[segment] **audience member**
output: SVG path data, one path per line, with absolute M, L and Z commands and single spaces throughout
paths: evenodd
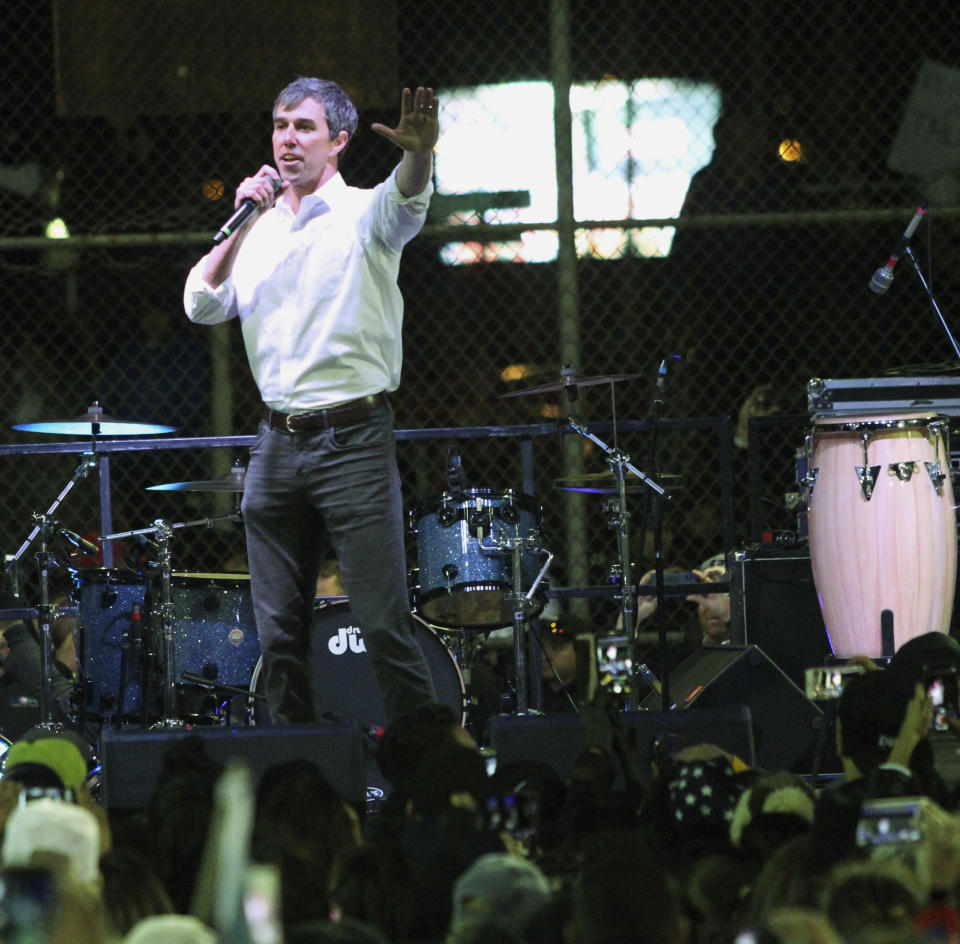
M 290 762 L 266 772 L 258 792 L 253 839 L 253 856 L 258 861 L 279 867 L 284 931 L 293 931 L 300 923 L 329 919 L 331 908 L 329 897 L 331 878 L 340 856 L 359 841 L 355 815 L 315 765 L 304 762 Z
M 387 729 L 376 758 L 388 783 L 389 797 L 363 824 L 307 757 L 266 770 L 257 787 L 249 860 L 280 867 L 282 933 L 289 944 L 617 944 L 635 941 L 706 944 L 747 940 L 829 944 L 960 939 L 960 817 L 937 798 L 952 798 L 942 772 L 915 757 L 928 739 L 933 707 L 922 683 L 932 670 L 943 676 L 960 651 L 951 639 L 930 636 L 902 646 L 888 667 L 850 678 L 838 703 L 836 733 L 844 779 L 818 791 L 790 771 L 752 769 L 713 744 L 653 750 L 648 788 L 623 758 L 638 751 L 604 699 L 580 705 L 585 748 L 566 779 L 540 760 L 502 760 L 494 775 L 448 705 L 431 705 Z M 168 752 L 138 834 L 112 834 L 89 790 L 90 751 L 79 737 L 40 730 L 23 737 L 10 747 L 0 788 L 0 922 L 7 916 L 4 877 L 12 890 L 24 869 L 48 882 L 55 941 L 214 944 L 218 936 L 204 922 L 188 916 L 222 769 L 197 737 L 180 738 Z M 877 802 L 904 810 L 903 823 L 890 815 L 887 833 L 873 811 Z

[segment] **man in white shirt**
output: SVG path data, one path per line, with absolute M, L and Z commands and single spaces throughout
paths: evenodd
M 184 306 L 190 320 L 211 324 L 239 317 L 249 362 L 263 400 L 263 414 L 245 478 L 243 505 L 253 605 L 263 653 L 263 675 L 271 717 L 276 724 L 315 721 L 310 673 L 309 635 L 316 580 L 321 561 L 332 551 L 340 564 L 351 605 L 383 693 L 388 721 L 407 714 L 435 698 L 429 672 L 413 631 L 407 587 L 403 513 L 389 393 L 400 384 L 403 303 L 396 281 L 402 248 L 422 228 L 432 190 L 432 151 L 438 137 L 438 101 L 430 88 L 404 89 L 397 128 L 374 124 L 371 129 L 403 149 L 402 159 L 388 179 L 370 191 L 346 186 L 337 164 L 357 126 L 357 111 L 339 85 L 323 80 L 301 77 L 281 92 L 274 106 L 273 166 L 265 165 L 237 187 L 235 205 L 251 198 L 258 207 L 252 221 L 239 227 L 198 262 L 187 277 Z

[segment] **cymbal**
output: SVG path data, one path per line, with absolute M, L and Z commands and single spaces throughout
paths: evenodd
M 598 494 L 618 494 L 619 490 L 617 481 L 614 477 L 612 472 L 599 472 L 554 479 L 554 485 L 564 490 Z M 628 473 L 626 481 L 626 490 L 628 494 L 634 494 L 642 492 L 647 489 L 647 485 L 634 475 Z M 665 474 L 659 476 L 657 480 L 660 485 L 670 491 L 674 490 L 679 487 L 681 477 L 676 474 Z
M 505 398 L 545 393 L 557 392 L 572 387 L 582 387 L 628 381 L 643 375 L 634 372 L 633 374 L 604 375 L 579 378 L 572 374 L 563 377 L 560 381 L 548 383 L 524 389 L 501 394 L 499 398 Z
M 44 421 L 14 425 L 13 429 L 29 432 L 64 435 L 85 436 L 120 436 L 147 435 L 174 432 L 176 427 L 118 420 L 108 415 L 95 402 L 86 413 L 68 420 L 56 421 Z
M 146 490 L 163 491 L 223 492 L 242 492 L 244 488 L 245 471 L 244 467 L 236 467 L 226 476 L 217 479 L 177 482 L 148 486 Z

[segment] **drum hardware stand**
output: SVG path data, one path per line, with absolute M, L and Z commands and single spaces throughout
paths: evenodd
M 232 696 L 237 695 L 247 699 L 247 705 L 244 709 L 248 726 L 251 722 L 252 699 L 260 699 L 266 701 L 267 696 L 262 693 L 258 693 L 249 689 L 217 682 L 191 672 L 183 671 L 180 676 L 182 680 L 190 682 L 215 693 L 227 693 Z
M 555 555 L 539 545 L 540 536 L 496 538 L 496 545 L 483 545 L 483 536 L 478 533 L 478 545 L 481 551 L 497 553 L 509 551 L 512 557 L 513 590 L 506 598 L 512 602 L 514 669 L 516 698 L 515 713 L 521 715 L 529 713 L 529 690 L 527 674 L 526 647 L 527 638 L 526 631 L 532 600 Z M 522 550 L 535 550 L 546 554 L 547 558 L 528 591 L 524 592 L 522 577 Z
M 669 705 L 665 666 L 665 628 L 663 618 L 663 562 L 659 507 L 662 500 L 669 500 L 670 496 L 662 486 L 631 464 L 629 455 L 618 448 L 611 447 L 589 431 L 583 423 L 571 416 L 566 420 L 573 431 L 590 440 L 608 455 L 608 462 L 617 484 L 618 496 L 606 504 L 611 514 L 611 524 L 618 531 L 619 579 L 620 589 L 619 598 L 623 628 L 627 638 L 634 678 L 629 697 L 629 708 L 637 708 L 639 690 L 636 676 L 649 679 L 650 670 L 637 659 L 637 633 L 635 603 L 635 587 L 632 581 L 632 565 L 630 561 L 630 513 L 628 509 L 626 486 L 626 469 L 637 476 L 652 492 L 655 551 L 656 581 L 659 619 L 661 659 L 661 695 L 664 706 Z
M 35 539 L 40 537 L 40 548 L 36 555 L 40 580 L 40 603 L 38 609 L 38 617 L 41 633 L 41 666 L 40 727 L 50 730 L 62 730 L 62 724 L 53 720 L 53 667 L 52 624 L 57 608 L 51 604 L 49 593 L 49 576 L 51 568 L 58 566 L 55 556 L 48 546 L 59 526 L 52 516 L 78 482 L 97 468 L 97 460 L 94 452 L 84 453 L 71 478 L 43 515 L 34 513 L 35 526 L 17 551 L 6 563 L 6 572 L 12 570 Z
M 176 686 L 174 675 L 174 630 L 172 593 L 171 589 L 172 559 L 170 547 L 175 530 L 195 526 L 211 527 L 219 520 L 236 520 L 236 512 L 229 515 L 172 524 L 158 518 L 151 527 L 101 536 L 101 541 L 114 540 L 150 534 L 156 535 L 158 564 L 161 580 L 161 589 L 159 611 L 163 645 L 164 678 L 163 687 L 163 718 L 151 726 L 152 729 L 171 729 L 183 727 L 185 723 L 177 717 Z

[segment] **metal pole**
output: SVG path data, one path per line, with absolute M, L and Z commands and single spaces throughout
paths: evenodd
M 561 363 L 580 367 L 581 348 L 578 274 L 575 244 L 575 226 L 573 196 L 572 121 L 570 103 L 571 75 L 570 0 L 551 0 L 551 64 L 554 93 L 555 152 L 557 184 L 557 228 L 558 238 L 557 281 L 558 333 Z M 588 545 L 585 501 L 582 494 L 570 490 L 565 497 L 566 544 L 567 549 L 566 580 L 567 585 L 585 585 L 588 571 L 586 552 Z M 563 474 L 567 477 L 579 476 L 583 470 L 582 444 L 577 437 L 566 437 L 563 444 Z M 584 617 L 588 601 L 580 598 L 572 602 L 571 607 Z

